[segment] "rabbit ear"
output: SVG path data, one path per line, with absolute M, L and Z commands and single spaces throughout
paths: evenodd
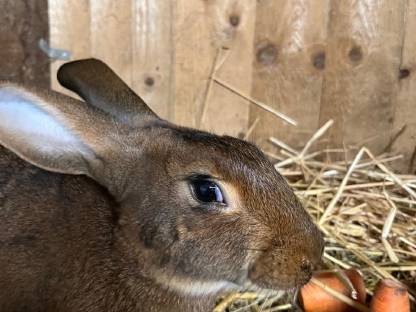
M 97 154 L 106 145 L 98 140 L 104 140 L 106 131 L 105 127 L 111 127 L 111 121 L 107 115 L 90 107 L 84 103 L 56 93 L 43 93 L 23 88 L 10 84 L 0 84 L 0 144 L 13 151 L 27 161 L 37 166 L 50 171 L 72 174 L 86 174 L 92 176 L 92 170 L 100 165 L 101 161 Z
M 129 88 L 113 70 L 100 60 L 94 59 L 86 59 L 67 63 L 61 66 L 58 71 L 58 80 L 62 86 L 75 92 L 85 100 L 89 104 L 99 108 L 115 117 L 120 121 L 130 123 L 138 122 L 144 115 L 148 116 L 157 117 L 156 115 L 137 94 Z

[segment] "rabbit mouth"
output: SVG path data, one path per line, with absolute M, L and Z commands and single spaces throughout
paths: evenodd
M 282 281 L 278 278 L 272 278 L 272 273 L 270 272 L 267 274 L 263 274 L 256 279 L 252 279 L 250 275 L 250 265 L 245 266 L 245 273 L 239 278 L 238 284 L 241 285 L 242 291 L 256 292 L 257 293 L 275 297 L 283 294 L 296 292 L 297 290 L 309 281 L 310 277 L 303 278 L 298 275 L 294 275 L 287 279 L 287 275 Z
M 275 297 L 282 296 L 286 293 L 291 291 L 293 290 L 282 290 L 267 288 L 262 287 L 254 283 L 247 279 L 243 286 L 243 291 L 254 292 L 258 294 L 260 296 L 266 296 Z
M 169 289 L 188 295 L 197 297 L 202 296 L 218 293 L 222 291 L 238 291 L 242 290 L 242 287 L 234 283 L 225 280 L 213 281 L 200 280 L 196 280 L 192 278 L 186 278 L 175 276 L 174 277 L 170 276 L 168 277 L 161 274 L 158 274 L 155 276 L 158 283 L 163 285 Z
M 248 270 L 249 272 L 249 265 L 248 263 L 245 267 L 245 273 L 243 274 L 238 282 L 239 285 L 241 285 L 239 291 L 254 292 L 258 294 L 259 296 L 274 297 L 279 297 L 285 294 L 285 293 L 293 291 L 296 288 L 290 289 L 282 289 L 266 287 L 264 285 L 260 285 L 255 282 L 252 281 L 249 277 Z
M 292 306 L 300 309 L 301 305 L 299 301 L 299 292 L 301 287 L 299 286 L 287 289 L 282 290 L 272 289 L 261 287 L 252 282 L 248 280 L 244 285 L 243 292 L 255 292 L 257 295 L 257 299 L 265 301 L 271 300 L 275 301 L 280 300 L 283 296 L 291 301 Z

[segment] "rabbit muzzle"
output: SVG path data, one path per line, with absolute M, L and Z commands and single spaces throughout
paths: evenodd
M 313 272 L 321 262 L 324 243 L 322 236 L 319 232 L 314 238 L 305 240 L 300 240 L 296 245 L 288 247 L 271 247 L 259 256 L 249 267 L 247 277 L 250 282 L 261 288 L 280 290 L 287 290 L 302 286 L 310 280 Z

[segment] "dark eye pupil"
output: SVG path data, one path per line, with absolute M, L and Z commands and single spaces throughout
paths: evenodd
M 207 180 L 195 180 L 197 181 L 193 181 L 193 185 L 194 193 L 197 199 L 202 202 L 208 203 L 213 202 L 224 203 L 224 199 L 221 190 L 217 184 L 211 181 Z

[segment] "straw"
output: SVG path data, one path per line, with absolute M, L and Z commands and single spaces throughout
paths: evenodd
M 204 123 L 209 100 L 211 95 L 211 91 L 213 83 L 213 78 L 215 74 L 219 69 L 224 62 L 226 57 L 224 57 L 222 62 L 220 64 L 219 59 L 219 57 L 221 53 L 222 49 L 223 48 L 219 48 L 216 53 L 209 78 L 207 89 L 205 93 L 204 100 L 202 104 L 202 108 L 200 117 L 198 120 L 197 124 L 197 128 L 200 128 Z
M 216 83 L 245 99 L 249 102 L 270 113 L 277 117 L 294 126 L 297 126 L 297 122 L 293 119 L 282 113 L 274 109 L 270 106 L 255 99 L 254 99 L 246 94 L 240 90 L 230 85 L 230 84 L 219 78 L 214 76 L 213 79 Z
M 260 120 L 260 119 L 261 118 L 257 117 L 247 131 L 244 137 L 244 140 L 248 140 L 248 139 L 251 135 L 257 125 Z
M 324 213 L 319 221 L 319 224 L 323 224 L 328 216 L 328 215 L 332 213 L 335 208 L 335 206 L 340 198 L 349 179 L 357 164 L 361 159 L 365 151 L 363 147 L 358 153 L 355 158 L 353 162 L 349 168 L 347 173 L 343 179 L 341 184 L 338 189 L 336 194 L 331 201 L 326 209 Z

